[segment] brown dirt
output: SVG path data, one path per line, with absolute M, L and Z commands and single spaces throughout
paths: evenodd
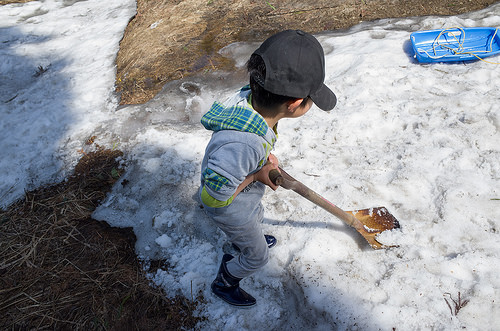
M 14 3 L 24 3 L 29 2 L 34 0 L 0 0 L 0 5 L 4 5 Z
M 188 76 L 194 73 L 208 70 L 231 69 L 232 64 L 217 53 L 219 49 L 231 43 L 239 41 L 262 41 L 270 35 L 284 29 L 301 29 L 311 33 L 348 28 L 361 22 L 383 18 L 434 15 L 455 15 L 484 8 L 496 2 L 492 0 L 340 0 L 306 0 L 302 1 L 282 0 L 241 0 L 230 3 L 222 0 L 137 0 L 137 15 L 131 20 L 125 32 L 117 58 L 117 68 L 116 89 L 121 95 L 121 104 L 132 104 L 143 103 L 155 96 L 166 82 Z
M 118 179 L 122 172 L 116 159 L 122 152 L 99 149 L 95 152 L 85 153 L 75 169 L 75 173 L 67 181 L 26 193 L 25 199 L 14 204 L 4 211 L 0 211 L 0 330 L 73 330 L 169 330 L 193 328 L 200 319 L 192 316 L 200 297 L 193 301 L 182 297 L 168 298 L 162 290 L 152 287 L 135 253 L 135 236 L 131 228 L 120 229 L 111 227 L 106 223 L 90 219 L 90 215 Z M 155 263 L 157 269 L 161 263 Z

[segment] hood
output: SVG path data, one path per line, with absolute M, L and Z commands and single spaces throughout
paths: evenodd
M 244 132 L 248 132 L 256 134 L 260 136 L 265 136 L 269 128 L 263 117 L 251 107 L 247 100 L 250 91 L 248 87 L 244 87 L 237 96 L 238 100 L 232 100 L 231 105 L 227 106 L 224 104 L 218 102 L 214 102 L 209 111 L 202 117 L 201 122 L 206 129 L 216 132 L 223 130 L 234 130 Z

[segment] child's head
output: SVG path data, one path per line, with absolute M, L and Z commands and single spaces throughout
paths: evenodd
M 327 111 L 333 109 L 336 103 L 336 95 L 324 84 L 325 72 L 325 63 L 323 49 L 315 37 L 300 30 L 286 30 L 270 37 L 253 53 L 246 65 L 250 75 L 250 84 L 252 91 L 252 98 L 258 106 L 268 109 L 276 108 L 284 103 L 298 99 L 303 99 L 305 103 L 310 98 L 319 108 Z

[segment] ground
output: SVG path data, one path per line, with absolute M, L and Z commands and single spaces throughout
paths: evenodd
M 182 297 L 168 298 L 162 290 L 151 286 L 145 274 L 146 268 L 151 272 L 160 267 L 164 269 L 169 268 L 158 260 L 146 265 L 138 260 L 134 249 L 136 238 L 131 228 L 112 228 L 106 223 L 90 219 L 91 214 L 123 172 L 117 160 L 123 153 L 98 147 L 95 151 L 83 153 L 73 175 L 63 182 L 27 192 L 25 198 L 13 204 L 5 211 L 0 210 L 0 330 L 42 330 L 46 329 L 61 330 L 77 329 L 86 330 L 157 330 L 192 329 L 200 319 L 192 315 L 197 305 L 203 298 L 194 296 L 188 300 Z
M 398 0 L 305 0 L 300 2 L 289 0 L 241 0 L 230 3 L 220 0 L 139 0 L 137 4 L 137 13 L 126 29 L 117 58 L 117 72 L 116 89 L 121 95 L 121 104 L 135 104 L 147 102 L 159 91 L 166 82 L 187 76 L 196 72 L 223 69 L 231 69 L 232 64 L 217 53 L 219 49 L 231 43 L 241 41 L 262 41 L 270 35 L 284 29 L 301 29 L 311 33 L 348 28 L 361 22 L 385 18 L 431 15 L 455 15 L 484 8 L 496 2 L 492 0 L 418 0 L 412 1 Z
M 0 317 L 0 329 L 89 329 L 191 329 L 200 319 L 191 315 L 198 304 L 203 304 L 202 297 L 167 299 L 161 290 L 150 287 L 144 273 L 145 268 L 169 268 L 157 261 L 145 266 L 135 257 L 134 246 L 135 237 L 130 229 L 116 229 L 91 219 L 90 215 L 122 173 L 116 162 L 119 151 L 109 151 L 96 146 L 96 151 L 83 154 L 73 176 L 64 182 L 26 193 L 25 199 L 0 212 Z M 230 3 L 218 0 L 137 0 L 137 14 L 128 25 L 118 53 L 116 87 L 121 96 L 121 104 L 133 104 L 146 102 L 156 94 L 166 82 L 207 70 L 231 69 L 233 64 L 216 53 L 221 47 L 237 41 L 261 41 L 274 32 L 289 28 L 298 28 L 313 33 L 329 30 L 344 29 L 364 21 L 382 18 L 428 15 L 454 15 L 484 8 L 496 2 L 491 0 L 458 1 L 424 0 L 407 1 L 399 0 L 308 0 L 302 1 L 244 0 Z M 0 0 L 0 5 L 27 1 Z

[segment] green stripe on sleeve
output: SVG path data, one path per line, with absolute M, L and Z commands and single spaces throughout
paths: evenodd
M 208 193 L 205 186 L 202 188 L 201 199 L 202 201 L 206 206 L 214 208 L 219 208 L 227 206 L 231 204 L 234 198 L 235 197 L 232 197 L 226 201 L 221 201 L 214 198 Z

